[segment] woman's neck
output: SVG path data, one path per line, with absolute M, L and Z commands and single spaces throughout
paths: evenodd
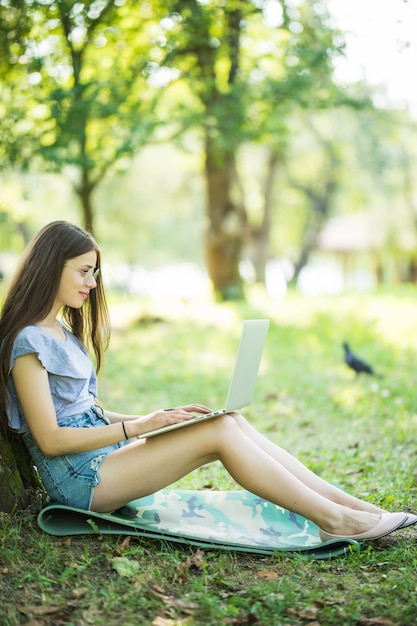
M 51 319 L 48 315 L 48 317 L 41 321 L 37 323 L 37 326 L 41 328 L 46 332 L 55 338 L 61 341 L 66 340 L 66 335 L 63 327 L 55 318 Z
M 48 329 L 52 329 L 56 327 L 58 323 L 57 319 L 59 312 L 59 308 L 55 306 L 50 310 L 50 311 L 46 317 L 38 322 L 37 325 L 43 328 Z

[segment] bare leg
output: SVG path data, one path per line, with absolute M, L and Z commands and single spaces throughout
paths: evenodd
M 329 483 L 307 468 L 288 452 L 271 442 L 248 423 L 242 415 L 234 414 L 237 423 L 242 430 L 263 450 L 276 460 L 307 486 L 328 499 L 353 509 L 375 513 L 381 513 L 386 512 L 386 510 L 348 494 Z
M 235 417 L 225 416 L 146 440 L 137 441 L 110 454 L 103 463 L 100 470 L 101 481 L 95 492 L 92 508 L 97 511 L 110 511 L 134 499 L 162 489 L 203 464 L 219 459 L 237 482 L 246 489 L 276 504 L 310 519 L 328 532 L 348 535 L 363 532 L 371 528 L 379 521 L 380 515 L 351 509 L 321 495 L 294 475 L 280 462 L 252 441 L 237 423 Z

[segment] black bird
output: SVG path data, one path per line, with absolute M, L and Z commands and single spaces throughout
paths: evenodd
M 345 355 L 344 358 L 345 362 L 356 374 L 365 373 L 371 375 L 377 375 L 372 367 L 367 363 L 354 354 L 351 350 L 348 343 L 344 341 L 343 346 Z

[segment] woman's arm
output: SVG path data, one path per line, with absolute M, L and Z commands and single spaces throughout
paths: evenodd
M 211 409 L 199 404 L 192 404 L 181 406 L 174 408 L 164 409 L 160 409 L 149 414 L 143 416 L 122 414 L 106 410 L 104 410 L 104 414 L 112 424 L 123 422 L 128 437 L 134 437 L 152 430 L 157 429 L 172 424 L 181 422 L 193 418 L 195 413 L 210 413 Z
M 48 380 L 48 374 L 34 353 L 16 358 L 12 371 L 12 375 L 18 398 L 31 433 L 40 449 L 45 456 L 55 456 L 91 450 L 120 442 L 125 439 L 122 425 L 117 423 L 101 428 L 78 429 L 58 426 Z
M 12 371 L 12 375 L 18 398 L 31 433 L 40 449 L 45 456 L 56 456 L 92 450 L 120 442 L 125 440 L 125 431 L 128 438 L 132 438 L 151 430 L 192 418 L 194 413 L 208 413 L 209 409 L 198 404 L 194 404 L 176 408 L 168 411 L 161 409 L 144 416 L 134 416 L 105 411 L 105 415 L 113 422 L 107 426 L 99 428 L 81 428 L 59 427 L 57 421 L 49 385 L 47 372 L 34 353 L 16 358 Z M 122 422 L 126 422 L 123 429 Z
M 112 423 L 116 423 L 124 421 L 138 421 L 142 423 L 146 423 L 150 420 L 153 413 L 144 416 L 119 413 L 103 409 L 104 414 L 107 419 Z M 200 404 L 191 404 L 189 405 L 184 405 L 180 407 L 176 407 L 175 409 L 161 409 L 158 411 L 168 411 L 181 410 L 187 413 L 208 413 L 212 410 Z M 100 402 L 97 403 L 100 405 Z
M 110 411 L 106 409 L 102 409 L 105 416 L 110 422 L 111 423 L 116 423 L 124 421 L 128 421 L 132 420 L 139 419 L 142 417 L 138 415 L 136 415 L 124 414 L 112 411 Z M 99 399 L 98 401 L 98 405 L 101 407 Z

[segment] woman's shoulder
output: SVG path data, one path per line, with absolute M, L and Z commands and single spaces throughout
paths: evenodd
M 82 351 L 87 356 L 86 351 L 82 347 L 78 339 L 65 327 L 66 340 L 59 340 L 55 337 L 37 325 L 30 325 L 23 328 L 17 335 L 13 345 L 11 360 L 11 367 L 16 358 L 30 354 L 35 353 L 47 371 L 56 374 L 64 375 L 70 373 L 78 374 L 80 367 L 80 359 Z
M 16 336 L 15 341 L 15 345 L 17 344 L 30 343 L 34 341 L 39 341 L 41 336 L 40 329 L 35 325 L 30 325 L 21 329 Z
M 19 331 L 14 340 L 10 360 L 10 367 L 12 367 L 15 360 L 19 357 L 34 353 L 42 360 L 42 355 L 47 354 L 48 350 L 48 347 L 36 326 L 31 325 L 25 327 Z
M 50 349 L 53 344 L 56 351 L 60 349 L 65 350 L 75 344 L 79 346 L 81 343 L 69 329 L 61 322 L 57 320 L 57 322 L 62 328 L 65 334 L 65 336 L 54 334 L 37 325 L 29 325 L 20 330 L 15 339 L 14 344 L 15 347 L 31 346 L 37 348 L 45 348 Z
M 20 330 L 15 339 L 13 345 L 13 354 L 16 356 L 21 356 L 32 352 L 41 353 L 46 350 L 50 349 L 50 346 L 52 338 L 48 339 L 48 335 L 46 333 L 42 333 L 40 328 L 35 325 L 29 325 Z

